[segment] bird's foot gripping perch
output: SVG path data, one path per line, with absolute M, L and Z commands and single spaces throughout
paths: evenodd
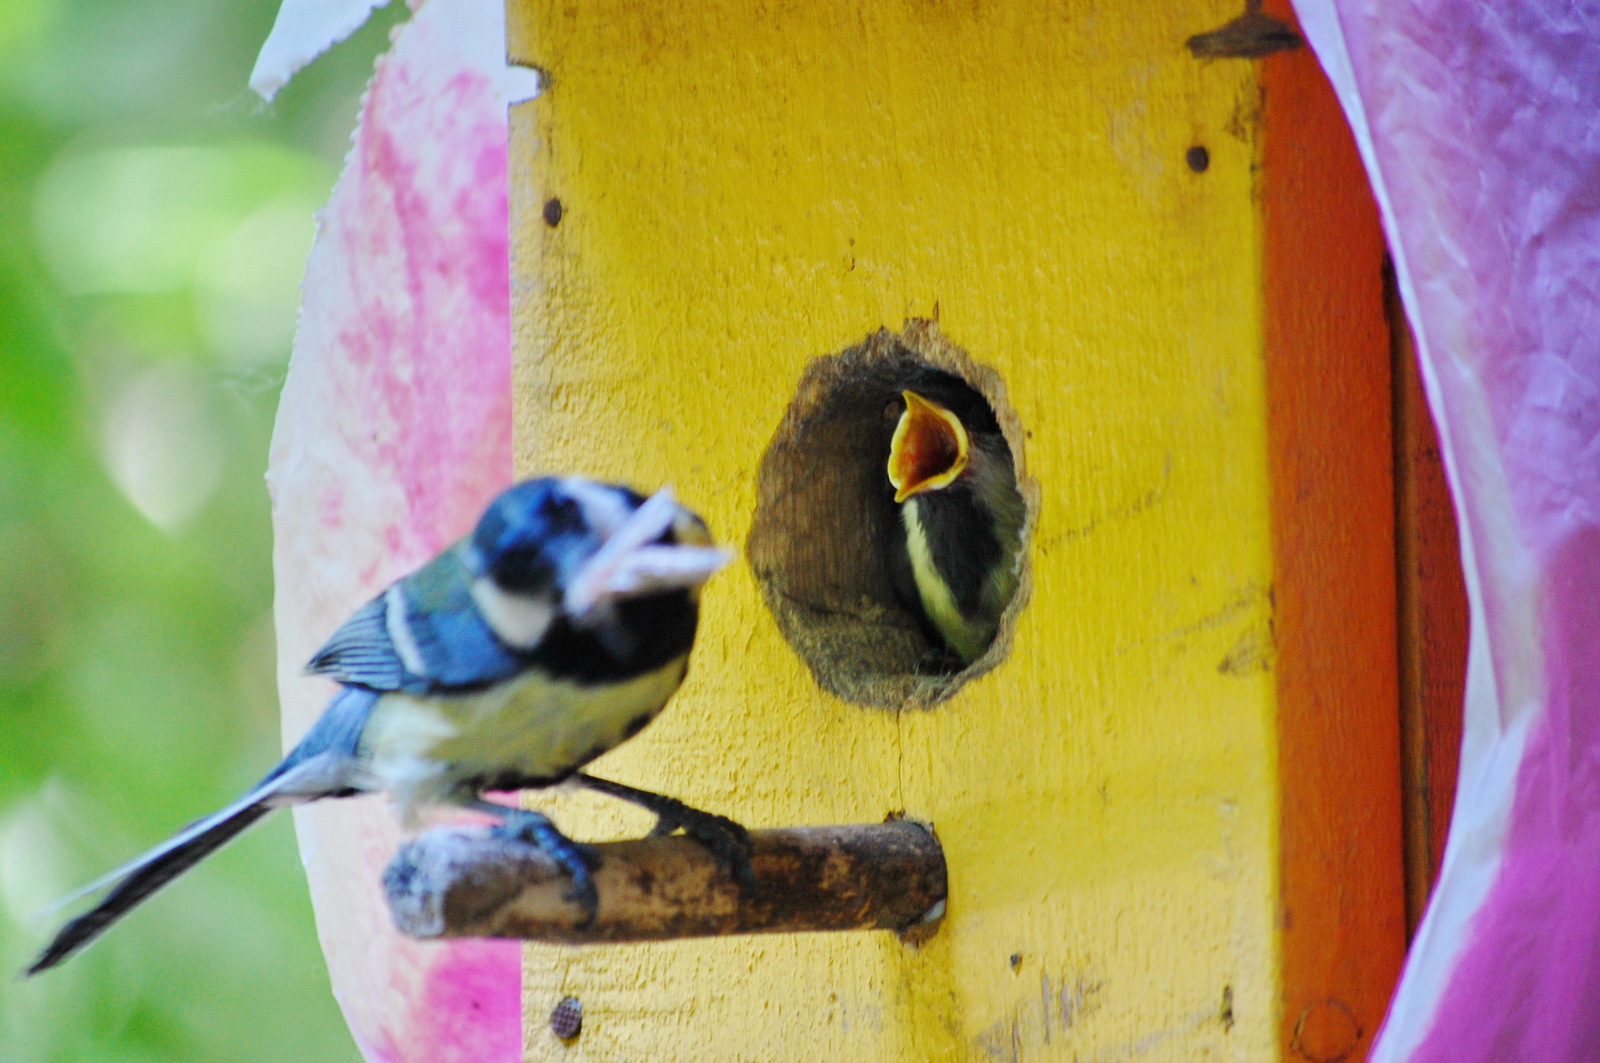
M 584 927 L 593 922 L 598 911 L 599 898 L 592 874 L 600 868 L 600 858 L 590 847 L 574 842 L 559 831 L 548 817 L 536 811 L 513 808 L 487 801 L 480 800 L 470 803 L 469 808 L 496 816 L 502 821 L 490 830 L 492 835 L 505 840 L 519 841 L 536 847 L 556 861 L 571 876 L 572 888 L 564 898 L 579 905 L 585 915 L 579 927 Z
M 755 889 L 755 877 L 750 858 L 751 844 L 749 833 L 742 825 L 726 817 L 696 809 L 670 797 L 577 772 L 572 779 L 582 786 L 638 805 L 658 816 L 650 836 L 665 836 L 680 830 L 700 843 L 731 872 L 747 896 Z

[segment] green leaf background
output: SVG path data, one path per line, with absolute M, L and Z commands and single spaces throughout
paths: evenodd
M 269 510 L 262 474 L 316 207 L 326 199 L 349 141 L 362 88 L 404 5 L 394 3 L 265 105 L 244 84 L 276 11 L 276 0 L 0 0 L 0 965 L 18 972 L 61 918 L 44 906 L 239 794 L 277 760 L 279 743 L 273 656 Z M 0 970 L 0 1062 L 355 1061 L 358 1057 L 329 990 L 288 816 L 276 817 L 153 900 L 68 965 L 25 983 Z

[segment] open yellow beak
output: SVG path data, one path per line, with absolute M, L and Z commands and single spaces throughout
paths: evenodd
M 895 502 L 900 503 L 916 494 L 946 487 L 966 469 L 969 456 L 969 440 L 967 431 L 957 416 L 941 405 L 908 390 L 902 392 L 906 406 L 893 435 L 888 463 L 888 479 L 896 489 Z

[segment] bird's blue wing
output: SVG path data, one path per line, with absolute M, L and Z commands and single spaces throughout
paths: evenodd
M 306 670 L 313 674 L 325 674 L 342 683 L 361 686 L 380 691 L 398 690 L 406 685 L 407 672 L 388 633 L 386 595 L 380 595 L 361 608 L 344 623 L 310 661 Z
M 469 601 L 465 608 L 439 609 L 413 613 L 409 617 L 409 626 L 416 644 L 428 667 L 427 681 L 430 690 L 446 691 L 479 688 L 512 677 L 525 667 L 524 660 L 501 643 L 494 635 L 475 606 Z
M 460 547 L 449 549 L 396 585 L 404 608 L 391 608 L 390 590 L 370 601 L 341 626 L 308 665 L 309 672 L 328 675 L 340 682 L 380 691 L 438 692 L 482 687 L 512 676 L 524 666 L 522 660 L 498 640 L 483 619 L 471 595 L 472 573 L 462 560 Z

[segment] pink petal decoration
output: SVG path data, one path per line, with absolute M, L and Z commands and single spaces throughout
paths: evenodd
M 1472 621 L 1460 782 L 1441 878 L 1371 1059 L 1378 1061 L 1589 1063 L 1600 1058 L 1600 10 L 1563 0 L 1489 4 L 1476 0 L 1295 0 L 1303 27 L 1332 80 L 1356 134 L 1383 215 L 1457 505 Z
M 285 742 L 297 741 L 325 706 L 332 684 L 303 676 L 303 663 L 348 614 L 380 589 L 468 530 L 488 499 L 512 479 L 506 104 L 528 74 L 504 68 L 503 10 L 497 0 L 431 0 L 399 32 L 392 53 L 379 61 L 346 165 L 321 221 L 307 269 L 299 328 L 274 434 L 269 473 L 275 531 L 276 614 Z M 296 825 L 334 992 L 368 1063 L 513 1063 L 521 1058 L 520 949 L 511 942 L 417 943 L 397 935 L 381 893 L 380 876 L 400 837 L 393 815 L 382 798 L 363 797 L 296 810 Z

